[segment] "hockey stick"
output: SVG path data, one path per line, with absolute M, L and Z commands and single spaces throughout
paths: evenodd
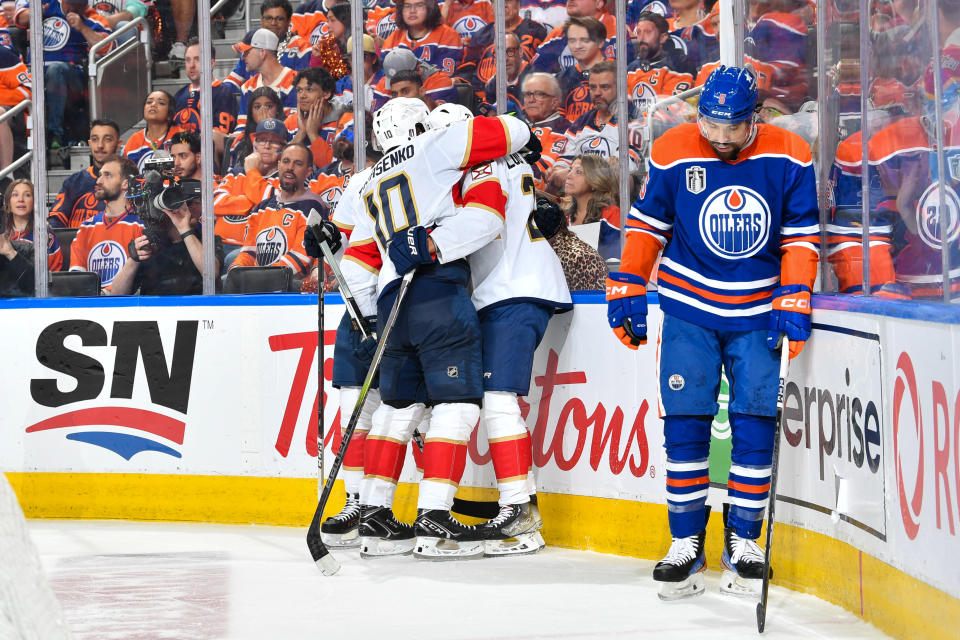
M 785 400 L 785 388 L 789 362 L 789 339 L 784 335 L 782 339 L 780 363 L 776 421 L 771 471 L 771 481 L 768 499 L 766 541 L 764 555 L 763 580 L 760 601 L 757 605 L 756 610 L 757 628 L 759 633 L 764 633 L 765 626 L 770 572 L 772 537 L 774 523 L 776 492 L 776 486 L 778 474 L 778 462 L 781 425 Z
M 396 297 L 383 329 L 379 341 L 355 406 L 351 415 L 336 457 L 331 466 L 331 470 L 324 487 L 307 533 L 307 544 L 313 559 L 324 575 L 329 576 L 333 575 L 340 569 L 340 564 L 330 553 L 320 536 L 320 522 L 347 449 L 360 417 L 368 392 L 377 373 L 391 332 L 394 325 L 403 299 L 413 278 L 415 271 L 410 271 L 401 280 Z
M 325 455 L 324 450 L 325 427 L 324 418 L 325 393 L 324 386 L 324 354 L 325 350 L 324 311 L 324 290 L 322 278 L 322 264 L 321 271 L 318 275 L 320 279 L 317 292 L 318 302 L 318 362 L 317 367 L 318 391 L 317 395 L 318 411 L 317 440 L 318 452 L 317 456 L 318 470 L 318 489 L 323 485 Z

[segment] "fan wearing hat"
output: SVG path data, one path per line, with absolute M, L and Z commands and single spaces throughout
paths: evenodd
M 423 60 L 419 60 L 409 48 L 396 48 L 386 53 L 383 59 L 383 76 L 374 88 L 374 112 L 393 97 L 423 97 L 431 109 L 438 104 L 446 102 L 458 102 L 458 94 L 450 74 Z M 400 83 L 409 83 L 403 87 L 393 87 L 393 80 L 400 74 Z M 412 85 L 418 85 L 423 88 L 413 93 L 399 89 L 408 89 Z
M 293 14 L 292 6 L 288 0 L 265 0 L 261 6 L 261 28 L 271 31 L 279 39 L 276 49 L 276 56 L 280 65 L 297 71 L 309 65 L 311 45 L 309 40 L 293 30 L 291 21 Z M 255 73 L 247 67 L 245 60 L 241 58 L 224 82 L 233 85 L 239 89 Z M 252 35 L 257 30 L 252 30 L 248 35 Z
M 214 193 L 214 212 L 217 218 L 215 232 L 226 244 L 238 247 L 242 244 L 245 221 L 253 207 L 268 197 L 278 185 L 277 167 L 281 151 L 290 139 L 289 132 L 281 119 L 267 118 L 260 121 L 253 136 L 254 151 L 244 158 L 242 169 L 238 167 L 231 169 L 218 186 Z
M 364 106 L 369 112 L 374 102 L 374 90 L 384 74 L 380 59 L 377 54 L 374 38 L 367 34 L 363 34 L 364 68 L 364 91 L 365 97 Z M 348 74 L 336 82 L 335 93 L 345 105 L 352 105 L 354 92 L 352 74 Z M 352 55 L 353 37 L 347 39 L 347 53 L 348 57 Z
M 266 86 L 272 88 L 279 96 L 283 105 L 285 115 L 291 115 L 296 110 L 296 95 L 293 87 L 296 74 L 294 70 L 280 64 L 277 58 L 279 40 L 275 33 L 267 29 L 261 28 L 244 37 L 243 42 L 234 45 L 234 50 L 239 53 L 248 70 L 253 74 L 241 87 L 242 94 L 238 116 L 237 130 L 242 131 L 245 127 L 247 118 L 246 107 L 248 95 L 256 89 Z

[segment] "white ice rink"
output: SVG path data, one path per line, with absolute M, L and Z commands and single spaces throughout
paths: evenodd
M 536 556 L 441 563 L 418 562 L 409 557 L 362 562 L 355 551 L 333 551 L 343 565 L 337 576 L 324 578 L 309 559 L 302 529 L 268 527 L 73 521 L 30 521 L 29 526 L 75 638 L 89 640 L 338 639 L 395 638 L 482 639 L 623 638 L 709 640 L 756 638 L 754 602 L 719 595 L 719 572 L 707 572 L 707 594 L 681 603 L 661 604 L 650 576 L 653 562 L 549 547 Z M 766 638 L 886 638 L 879 631 L 844 610 L 807 595 L 772 586 Z

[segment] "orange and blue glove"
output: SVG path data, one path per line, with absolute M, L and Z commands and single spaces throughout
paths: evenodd
M 647 325 L 646 318 L 648 314 L 645 281 L 639 276 L 624 272 L 610 272 L 606 280 L 606 297 L 608 304 L 608 322 L 618 339 L 629 348 L 636 350 L 640 344 L 646 344 Z
M 781 337 L 785 333 L 790 342 L 790 359 L 799 355 L 811 332 L 811 295 L 810 288 L 804 285 L 786 285 L 774 290 L 767 344 L 771 350 L 776 350 L 780 347 Z

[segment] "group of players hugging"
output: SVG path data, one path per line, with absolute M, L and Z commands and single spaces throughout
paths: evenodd
M 551 210 L 548 201 L 537 199 L 531 167 L 541 149 L 525 124 L 512 116 L 476 117 L 459 105 L 443 104 L 430 113 L 420 99 L 394 98 L 374 115 L 373 135 L 384 156 L 351 179 L 331 220 L 311 228 L 305 243 L 316 256 L 324 242 L 336 253 L 348 237 L 338 265 L 362 313 L 382 334 L 399 290 L 405 292 L 383 351 L 378 393 L 370 393 L 342 464 L 347 504 L 321 524 L 323 541 L 331 547 L 358 546 L 364 558 L 410 554 L 431 561 L 533 553 L 545 546 L 534 496 L 531 441 L 517 399 L 528 392 L 534 353 L 552 315 L 573 308 L 559 262 L 536 225 Z M 722 559 L 725 591 L 756 594 L 765 566 L 759 536 L 771 478 L 781 337 L 787 335 L 790 357 L 799 353 L 810 334 L 810 294 L 817 268 L 819 236 L 817 200 L 810 148 L 797 134 L 757 121 L 757 81 L 749 69 L 722 66 L 713 72 L 700 95 L 697 123 L 679 125 L 653 143 L 648 178 L 629 214 L 621 269 L 607 279 L 608 320 L 617 338 L 633 350 L 646 343 L 646 286 L 657 257 L 660 304 L 665 317 L 658 343 L 660 394 L 665 439 L 667 500 L 672 546 L 652 574 L 666 600 L 703 593 L 710 423 L 716 412 L 721 366 L 730 380 L 733 447 Z M 468 437 L 479 420 L 486 431 L 499 492 L 499 515 L 479 525 L 465 526 L 449 513 L 465 466 Z M 353 412 L 376 345 L 346 313 L 337 331 L 333 373 L 344 417 Z M 424 436 L 416 520 L 412 525 L 395 519 L 392 505 L 407 446 L 418 428 Z

